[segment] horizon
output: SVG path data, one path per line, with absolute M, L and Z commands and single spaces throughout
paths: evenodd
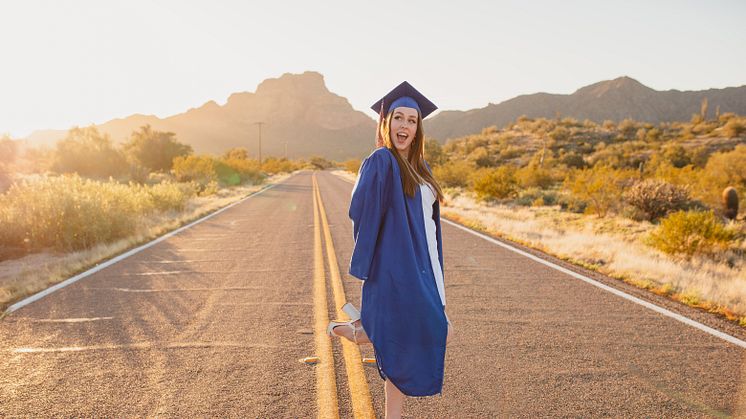
M 373 118 L 368 106 L 402 80 L 408 80 L 444 110 L 467 111 L 502 102 L 517 96 L 536 93 L 569 94 L 586 85 L 627 76 L 655 90 L 697 91 L 746 85 L 746 56 L 737 53 L 746 40 L 746 28 L 738 22 L 746 15 L 746 4 L 723 0 L 716 3 L 665 1 L 650 5 L 640 1 L 609 9 L 584 0 L 567 3 L 536 2 L 532 8 L 517 2 L 484 3 L 472 0 L 456 8 L 419 2 L 383 2 L 376 8 L 333 1 L 326 12 L 304 3 L 252 7 L 239 2 L 211 5 L 201 2 L 102 4 L 88 0 L 62 5 L 41 0 L 0 8 L 7 21 L 0 29 L 0 39 L 14 39 L 3 45 L 9 63 L 0 82 L 0 133 L 23 139 L 35 131 L 98 124 L 135 114 L 154 115 L 162 119 L 214 101 L 223 106 L 231 93 L 253 92 L 262 81 L 288 73 L 319 72 L 331 92 L 348 99 L 353 108 Z M 401 23 L 417 27 L 414 31 L 400 30 Z M 377 41 L 390 33 L 391 43 Z M 413 33 L 418 41 L 414 48 L 409 41 Z

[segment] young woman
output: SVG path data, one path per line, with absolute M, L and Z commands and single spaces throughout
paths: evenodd
M 426 396 L 441 393 L 443 380 L 445 351 L 449 323 L 445 313 L 445 302 L 439 202 L 444 195 L 424 160 L 424 138 L 422 119 L 438 108 L 406 82 L 404 82 L 372 106 L 380 114 L 377 138 L 380 147 L 363 161 L 352 194 L 349 213 L 353 226 L 355 244 L 348 272 L 363 281 L 361 314 L 348 303 L 343 309 L 352 317 L 350 322 L 331 322 L 328 331 L 331 336 L 343 336 L 358 343 L 373 343 L 379 373 L 385 381 L 386 418 L 400 418 L 405 395 Z

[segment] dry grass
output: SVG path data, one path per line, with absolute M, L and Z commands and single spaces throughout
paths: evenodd
M 655 226 L 646 222 L 641 223 L 619 217 L 610 217 L 603 219 L 559 211 L 559 207 L 528 207 L 480 204 L 467 193 L 447 193 L 447 205 L 443 209 L 443 215 L 489 233 L 495 234 L 616 278 L 659 294 L 668 296 L 683 303 L 717 313 L 746 326 L 746 260 L 735 260 L 732 266 L 704 259 L 678 260 L 654 250 L 643 243 L 643 238 Z
M 221 189 L 216 195 L 192 198 L 184 210 L 179 212 L 174 211 L 150 215 L 144 222 L 140 231 L 129 237 L 107 244 L 100 244 L 85 250 L 67 253 L 53 252 L 35 253 L 22 258 L 0 262 L 0 312 L 4 312 L 6 308 L 14 302 L 47 288 L 89 268 L 102 261 L 110 258 L 153 239 L 238 200 L 262 188 L 262 184 Z M 290 176 L 290 174 L 279 174 L 268 179 L 268 183 L 276 183 Z

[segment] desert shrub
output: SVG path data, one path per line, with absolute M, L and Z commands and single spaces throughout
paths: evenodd
M 584 212 L 596 214 L 603 218 L 611 210 L 618 210 L 624 188 L 629 185 L 636 174 L 634 170 L 615 169 L 607 166 L 595 166 L 589 169 L 571 171 L 564 180 L 563 186 L 575 200 L 587 203 Z
M 501 166 L 501 167 L 489 169 L 481 169 L 474 173 L 472 179 L 473 189 L 476 194 L 478 199 L 486 201 L 501 199 L 512 198 L 517 194 L 518 184 L 515 175 L 515 169 L 509 166 Z
M 646 240 L 647 244 L 668 254 L 683 256 L 689 258 L 695 255 L 711 256 L 718 252 L 728 249 L 738 238 L 738 234 L 735 230 L 727 228 L 724 224 L 720 222 L 712 211 L 678 211 L 663 218 L 658 228 L 650 233 Z
M 517 204 L 525 206 L 548 206 L 558 204 L 558 197 L 556 192 L 543 190 L 539 188 L 533 187 L 531 188 L 523 189 L 518 192 L 518 197 L 514 200 Z
M 182 182 L 196 182 L 198 185 L 205 186 L 211 182 L 217 181 L 218 176 L 215 168 L 216 164 L 215 159 L 209 156 L 200 156 L 191 155 L 176 157 L 173 162 L 173 167 L 172 171 L 177 181 Z
M 438 141 L 427 138 L 425 138 L 424 147 L 424 156 L 426 160 L 431 166 L 444 164 L 447 160 L 447 156 L 444 151 L 443 147 Z
M 652 221 L 666 215 L 671 212 L 686 208 L 689 201 L 689 193 L 687 188 L 656 179 L 648 179 L 637 182 L 624 192 L 623 196 L 626 203 L 638 210 L 642 217 L 647 220 Z
M 233 170 L 239 177 L 241 183 L 259 184 L 266 178 L 262 171 L 257 160 L 238 157 L 232 155 L 219 160 Z M 275 159 L 271 158 L 267 160 L 269 169 L 274 164 Z
M 746 132 L 746 126 L 743 122 L 736 118 L 730 118 L 727 123 L 723 127 L 723 134 L 731 138 L 735 137 L 739 137 Z
M 489 152 L 486 147 L 482 146 L 473 149 L 471 153 L 467 156 L 468 160 L 474 164 L 477 168 L 486 167 L 490 167 L 494 166 L 496 162 L 493 156 Z
M 553 129 L 548 135 L 551 139 L 557 142 L 563 142 L 567 141 L 570 137 L 570 131 L 564 126 L 560 125 Z
M 242 184 L 242 178 L 238 171 L 224 161 L 216 159 L 213 166 L 217 177 L 217 181 L 222 185 L 229 186 L 236 186 Z
M 466 187 L 468 184 L 470 175 L 474 172 L 474 167 L 464 160 L 457 160 L 448 162 L 442 165 L 433 167 L 433 175 L 442 186 L 447 187 Z
M 530 187 L 537 187 L 543 189 L 549 188 L 554 181 L 549 170 L 537 165 L 528 165 L 521 168 L 516 171 L 516 178 L 520 186 L 527 188 Z
M 626 139 L 633 139 L 637 133 L 638 127 L 638 123 L 631 119 L 625 119 L 619 123 L 618 128 L 620 135 Z
M 575 213 L 585 213 L 588 206 L 588 202 L 584 201 L 569 193 L 566 192 L 559 195 L 557 199 L 557 203 L 563 211 L 567 211 Z
M 683 146 L 676 144 L 672 144 L 663 147 L 662 154 L 664 159 L 671 163 L 674 167 L 679 168 L 683 167 L 691 163 L 691 159 L 685 148 Z
M 563 164 L 569 168 L 582 168 L 587 167 L 583 156 L 575 152 L 570 152 L 565 154 L 560 157 L 559 162 Z
M 144 189 L 150 197 L 150 207 L 154 210 L 159 212 L 174 211 L 184 211 L 189 198 L 197 195 L 199 188 L 197 184 L 191 182 L 185 183 L 164 182 L 145 187 Z
M 289 173 L 299 169 L 300 165 L 296 162 L 285 158 L 281 158 L 269 157 L 263 161 L 261 168 L 264 173 L 270 174 L 285 173 Z
M 359 159 L 350 159 L 342 163 L 342 166 L 348 171 L 355 174 L 358 174 L 360 166 L 361 166 L 361 160 Z
M 143 215 L 163 211 L 183 209 L 195 192 L 191 185 L 164 184 L 151 186 L 96 181 L 75 176 L 44 178 L 40 180 L 15 185 L 0 197 L 0 245 L 33 249 L 51 248 L 56 250 L 67 251 L 87 248 L 100 243 L 106 243 L 132 235 L 144 221 Z
M 310 164 L 316 169 L 320 170 L 324 170 L 330 168 L 334 166 L 334 163 L 321 156 L 312 156 L 309 161 Z

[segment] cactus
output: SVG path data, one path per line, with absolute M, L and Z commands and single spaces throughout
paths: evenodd
M 727 186 L 724 190 L 722 194 L 722 200 L 724 209 L 724 213 L 725 217 L 731 220 L 735 220 L 737 216 L 738 212 L 739 201 L 738 194 L 735 188 L 731 186 Z

